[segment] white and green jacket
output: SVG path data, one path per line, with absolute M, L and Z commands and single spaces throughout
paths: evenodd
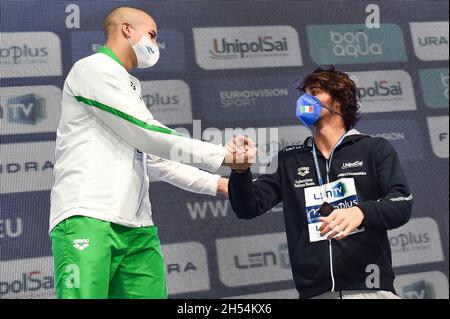
M 200 170 L 196 167 L 215 172 L 222 164 L 225 154 L 224 147 L 184 137 L 155 120 L 141 98 L 141 89 L 139 81 L 128 73 L 115 54 L 108 47 L 102 47 L 99 52 L 76 62 L 67 76 L 63 89 L 61 118 L 57 131 L 54 172 L 54 183 L 51 194 L 50 231 L 61 221 L 71 216 L 80 215 L 92 217 L 130 227 L 153 226 L 149 196 L 149 179 L 147 172 L 156 178 L 194 192 L 216 195 L 218 176 Z M 182 160 L 195 167 L 169 160 Z

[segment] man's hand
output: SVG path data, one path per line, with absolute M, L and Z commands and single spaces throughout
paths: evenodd
M 223 164 L 225 166 L 227 166 L 236 171 L 241 172 L 246 170 L 256 161 L 256 157 L 257 149 L 254 143 L 250 138 L 241 135 L 232 138 L 225 146 L 227 152 Z
M 329 232 L 332 231 L 326 239 L 331 239 L 337 236 L 335 239 L 340 240 L 344 238 L 351 232 L 355 229 L 360 226 L 364 218 L 364 215 L 360 208 L 356 206 L 345 209 L 335 209 L 329 216 L 319 218 L 323 223 L 319 229 L 321 231 L 320 235 L 323 236 Z
M 228 179 L 223 177 L 220 177 L 220 179 L 218 181 L 217 193 L 219 193 L 227 197 L 228 199 Z

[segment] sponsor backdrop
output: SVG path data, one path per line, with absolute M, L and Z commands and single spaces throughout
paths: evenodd
M 366 28 L 366 1 L 321 1 L 157 1 L 0 1 L 0 78 L 0 298 L 54 298 L 52 261 L 48 231 L 49 203 L 56 131 L 61 111 L 61 91 L 65 77 L 75 61 L 95 52 L 104 41 L 101 25 L 107 12 L 119 4 L 132 4 L 149 10 L 158 23 L 161 59 L 155 68 L 133 72 L 142 82 L 143 99 L 156 118 L 169 125 L 195 135 L 193 121 L 201 120 L 200 132 L 212 128 L 222 131 L 229 127 L 278 128 L 278 146 L 283 147 L 301 143 L 309 133 L 295 118 L 296 80 L 319 64 L 335 64 L 351 74 L 359 86 L 362 97 L 362 119 L 357 128 L 368 134 L 387 138 L 398 152 L 412 188 L 415 200 L 412 221 L 390 233 L 397 292 L 405 298 L 448 298 L 448 229 L 449 85 L 448 62 L 449 56 L 448 1 L 379 1 L 380 28 Z M 192 194 L 161 182 L 152 182 L 150 189 L 154 219 L 158 226 L 166 260 L 170 298 L 296 298 L 287 252 L 281 204 L 256 220 L 237 221 L 226 198 Z

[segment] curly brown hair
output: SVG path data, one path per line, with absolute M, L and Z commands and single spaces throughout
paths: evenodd
M 352 129 L 356 124 L 360 118 L 359 105 L 360 93 L 354 81 L 345 73 L 339 70 L 338 71 L 334 65 L 321 65 L 312 72 L 304 77 L 297 87 L 297 90 L 302 94 L 306 93 L 306 88 L 313 85 L 317 86 L 321 88 L 331 95 L 333 101 L 335 100 L 341 104 L 341 112 L 347 130 Z

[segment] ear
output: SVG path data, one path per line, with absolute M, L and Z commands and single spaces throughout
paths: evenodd
M 123 33 L 126 38 L 131 38 L 130 25 L 125 23 L 124 22 L 121 26 L 122 33 Z
M 334 110 L 336 110 L 338 112 L 342 114 L 342 105 L 336 98 L 332 98 L 332 103 Z

